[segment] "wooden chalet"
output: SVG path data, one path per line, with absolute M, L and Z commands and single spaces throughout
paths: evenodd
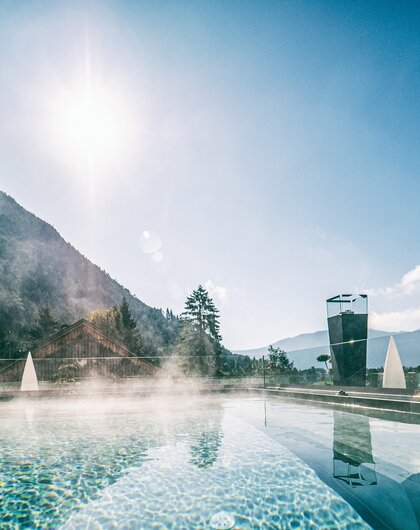
M 160 369 L 136 355 L 121 344 L 107 336 L 84 318 L 72 324 L 63 328 L 38 347 L 32 351 L 32 355 L 37 374 L 39 380 L 49 381 L 67 377 L 82 378 L 91 377 L 95 375 L 108 376 L 113 378 L 126 377 L 142 377 L 155 375 Z M 0 381 L 14 381 L 19 379 L 23 372 L 24 361 L 17 361 L 0 372 Z

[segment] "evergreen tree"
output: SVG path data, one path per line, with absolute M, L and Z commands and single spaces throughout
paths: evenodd
M 33 327 L 30 329 L 29 334 L 30 347 L 34 348 L 40 345 L 41 343 L 59 330 L 59 323 L 53 316 L 48 305 L 45 305 L 40 308 L 37 318 Z
M 193 323 L 200 333 L 208 333 L 212 339 L 219 343 L 221 342 L 222 338 L 219 333 L 220 328 L 219 319 L 219 312 L 215 306 L 206 289 L 200 285 L 187 299 L 185 305 L 185 310 L 181 317 L 182 319 Z
M 173 322 L 171 321 L 177 320 L 177 318 L 174 314 L 173 311 L 168 308 L 167 307 L 165 317 L 168 322 Z
M 131 351 L 139 355 L 143 353 L 143 346 L 138 328 L 136 322 L 132 316 L 128 303 L 124 296 L 122 303 L 119 307 L 119 311 L 120 319 L 118 323 L 122 336 L 123 341 L 126 346 Z
M 200 375 L 211 376 L 215 374 L 216 370 L 216 350 L 214 342 L 205 332 L 201 333 L 190 321 L 182 321 L 182 326 L 177 349 L 180 356 L 180 368 L 185 375 Z
M 202 375 L 211 376 L 219 372 L 220 354 L 222 349 L 221 342 L 222 338 L 219 332 L 220 327 L 219 322 L 219 313 L 207 291 L 200 285 L 187 299 L 185 305 L 185 310 L 181 317 L 181 331 L 178 346 L 178 351 L 181 357 L 181 366 L 184 372 L 189 375 L 195 374 Z
M 9 340 L 10 340 L 8 336 L 9 334 L 4 331 L 4 330 L 0 328 L 0 357 L 3 358 L 9 358 L 10 356 L 10 349 Z
M 121 324 L 122 328 L 128 332 L 135 330 L 137 326 L 135 321 L 132 315 L 127 301 L 125 297 L 124 297 L 119 307 L 119 311 L 121 318 Z

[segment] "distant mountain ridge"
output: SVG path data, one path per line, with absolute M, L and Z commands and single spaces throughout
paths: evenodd
M 384 365 L 390 335 L 394 335 L 401 359 L 404 366 L 416 366 L 420 365 L 420 331 L 406 332 L 399 332 L 393 333 L 379 330 L 369 329 L 368 336 L 368 368 L 378 368 Z M 273 347 L 280 348 L 288 353 L 288 357 L 293 361 L 296 368 L 301 369 L 306 369 L 312 366 L 318 367 L 322 366 L 315 359 L 322 354 L 329 354 L 329 342 L 328 331 L 324 330 L 311 333 L 307 333 L 292 337 L 281 339 L 272 344 Z M 267 347 L 245 350 L 236 350 L 232 353 L 251 356 L 249 357 L 261 358 L 264 354 L 267 358 Z
M 62 238 L 55 228 L 23 208 L 11 197 L 0 191 L 0 329 L 5 333 L 10 333 L 11 338 L 21 337 L 36 318 L 40 306 L 49 305 L 55 317 L 62 323 L 70 324 L 84 317 L 90 312 L 99 308 L 107 308 L 121 303 L 124 296 L 127 300 L 133 316 L 136 320 L 145 343 L 159 351 L 173 342 L 175 330 L 174 324 L 167 320 L 159 309 L 149 307 L 97 266 L 91 262 Z

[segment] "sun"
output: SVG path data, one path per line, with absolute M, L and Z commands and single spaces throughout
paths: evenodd
M 81 164 L 98 165 L 117 163 L 123 155 L 123 148 L 127 133 L 127 125 L 128 121 L 121 98 L 105 87 L 89 85 L 78 89 L 73 87 L 61 91 L 56 98 L 53 105 L 53 127 L 54 141 L 61 157 L 69 162 L 77 162 Z

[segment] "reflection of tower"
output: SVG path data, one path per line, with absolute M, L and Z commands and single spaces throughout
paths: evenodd
M 359 295 L 341 294 L 327 300 L 327 311 L 333 378 L 334 385 L 366 386 L 366 359 L 368 319 L 367 308 L 367 295 Z
M 420 529 L 420 473 L 417 473 L 406 478 L 402 483 L 405 492 L 410 502 L 419 527 Z
M 377 484 L 375 465 L 373 458 L 369 418 L 364 416 L 354 415 L 342 412 L 334 411 L 334 431 L 333 454 L 333 477 L 341 480 L 353 487 L 360 486 L 373 485 Z

